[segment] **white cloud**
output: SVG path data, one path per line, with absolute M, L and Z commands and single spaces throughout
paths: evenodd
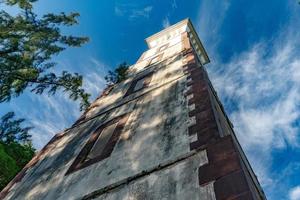
M 170 26 L 170 22 L 168 17 L 165 17 L 162 22 L 163 29 L 164 28 L 166 28 Z
M 171 5 L 172 9 L 176 9 L 177 8 L 177 4 L 176 0 L 173 0 L 172 4 Z
M 114 10 L 116 15 L 119 16 L 123 16 L 124 14 L 124 12 L 120 7 L 116 6 Z
M 97 59 L 98 58 L 91 57 L 90 60 L 101 72 L 105 72 L 106 73 L 107 72 L 106 65 Z
M 136 20 L 140 18 L 144 18 L 148 19 L 153 8 L 153 6 L 147 5 L 149 6 L 141 7 L 137 6 L 133 4 L 123 3 L 125 4 L 117 4 L 114 9 L 115 15 L 120 16 L 127 16 L 130 21 Z
M 230 5 L 230 1 L 228 0 L 219 1 L 217 0 L 202 0 L 200 4 L 200 8 L 198 12 L 199 14 L 197 18 L 198 19 L 196 23 L 195 24 L 197 31 L 199 34 L 201 38 L 207 45 L 205 45 L 209 51 L 210 54 L 210 50 L 216 48 L 217 43 L 219 42 L 221 38 L 219 34 L 218 36 L 220 26 L 222 24 L 228 9 Z
M 33 140 L 33 144 L 35 148 L 40 149 L 57 133 L 70 126 L 75 120 L 79 115 L 79 108 L 78 103 L 68 99 L 68 97 L 60 92 L 53 96 L 48 96 L 47 94 L 39 95 L 35 95 L 31 93 L 27 92 L 14 101 L 10 102 L 10 106 L 16 113 L 18 117 L 25 118 L 27 123 L 34 127 L 30 132 Z
M 262 40 L 243 52 L 236 55 L 227 63 L 222 63 L 219 58 L 216 49 L 220 41 L 220 28 L 230 5 L 226 0 L 221 3 L 214 1 L 206 1 L 202 1 L 197 24 L 196 25 L 200 36 L 208 50 L 212 62 L 207 67 L 212 82 L 227 109 L 232 111 L 229 116 L 235 127 L 235 131 L 262 185 L 270 191 L 275 190 L 279 183 L 281 182 L 277 180 L 279 176 L 274 176 L 271 170 L 273 159 L 272 151 L 275 149 L 280 150 L 286 148 L 288 145 L 294 148 L 298 148 L 300 144 L 299 141 L 300 132 L 299 127 L 295 126 L 295 122 L 300 119 L 300 74 L 299 39 L 300 35 L 296 29 L 299 25 L 295 17 L 291 17 L 291 21 L 286 26 L 282 27 L 282 32 L 275 34 L 273 40 Z M 298 15 L 293 12 L 291 16 Z M 235 107 L 230 110 L 229 106 Z
M 104 77 L 107 73 L 108 71 L 108 67 L 103 63 L 96 58 L 92 58 L 94 57 L 90 58 L 90 62 L 92 63 L 92 66 L 89 67 L 82 73 L 84 77 L 83 87 L 91 94 L 91 100 L 93 100 L 100 95 L 100 93 L 104 88 L 106 84 Z
M 237 56 L 230 63 L 226 64 L 218 63 L 209 68 L 213 82 L 223 99 L 237 102 L 237 111 L 233 112 L 231 116 L 236 125 L 237 131 L 241 133 L 240 138 L 246 146 L 260 145 L 264 148 L 285 147 L 284 143 L 287 142 L 291 145 L 296 146 L 298 145 L 296 138 L 299 129 L 293 126 L 293 122 L 299 118 L 300 113 L 298 108 L 300 97 L 299 91 L 300 91 L 298 75 L 300 70 L 300 59 L 291 53 L 297 44 L 288 43 L 282 48 L 274 49 L 274 53 L 267 57 L 264 53 L 269 51 L 267 45 L 263 44 L 256 45 L 251 49 Z M 216 68 L 226 69 L 221 72 Z
M 106 83 L 105 79 L 104 79 L 102 74 L 100 74 L 97 72 L 90 72 L 90 73 L 86 75 L 83 83 L 83 87 L 91 94 L 91 99 L 93 100 L 100 95 L 100 93 L 104 88 Z
M 129 19 L 132 20 L 133 20 L 137 19 L 141 17 L 145 18 L 149 18 L 151 12 L 153 8 L 152 6 L 146 6 L 146 7 L 139 9 L 133 9 L 130 15 L 129 14 Z
M 48 96 L 47 93 L 40 95 L 36 95 L 27 91 L 24 94 L 8 103 L 7 105 L 11 110 L 15 111 L 17 116 L 21 118 L 25 118 L 28 125 L 35 127 L 31 131 L 34 147 L 40 150 L 54 135 L 71 126 L 80 115 L 79 108 L 79 102 L 75 102 L 68 98 L 68 94 L 59 91 L 53 96 Z M 99 95 L 105 86 L 104 76 L 108 70 L 107 66 L 100 61 L 96 57 L 92 57 L 81 63 L 78 62 L 76 66 L 66 60 L 57 62 L 60 70 L 66 70 L 72 72 L 76 71 L 83 75 L 83 88 L 92 95 L 91 98 L 92 102 Z
M 300 200 L 300 186 L 297 186 L 293 188 L 289 191 L 289 196 L 290 200 Z
M 273 44 L 273 53 L 270 53 L 268 42 L 257 44 L 253 46 L 250 50 L 238 55 L 227 64 L 217 62 L 208 68 L 213 83 L 224 102 L 227 106 L 234 102 L 236 107 L 234 112 L 229 115 L 232 120 L 238 137 L 249 157 L 259 178 L 264 186 L 275 187 L 271 180 L 269 168 L 272 161 L 272 151 L 275 149 L 282 149 L 289 145 L 293 147 L 299 147 L 299 128 L 293 125 L 300 117 L 299 103 L 300 97 L 300 87 L 298 78 L 300 71 L 300 58 L 292 53 L 297 46 L 296 42 L 291 42 L 297 38 L 289 38 L 285 45 Z M 276 38 L 279 41 L 288 39 L 280 37 Z M 268 52 L 268 56 L 263 52 Z M 219 70 L 221 67 L 224 71 Z

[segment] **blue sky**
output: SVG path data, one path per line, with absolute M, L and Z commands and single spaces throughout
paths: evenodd
M 146 48 L 145 38 L 162 29 L 187 17 L 191 19 L 212 61 L 207 66 L 211 79 L 235 128 L 236 133 L 264 189 L 268 199 L 277 200 L 285 199 L 300 200 L 300 76 L 300 6 L 296 0 L 274 0 L 270 1 L 258 0 L 247 1 L 235 0 L 228 1 L 206 0 L 199 1 L 191 0 L 174 0 L 130 1 L 120 0 L 112 1 L 80 0 L 74 1 L 68 0 L 52 1 L 40 0 L 35 6 L 36 13 L 42 14 L 47 12 L 76 11 L 81 14 L 79 26 L 64 29 L 65 33 L 89 36 L 91 40 L 88 44 L 81 48 L 69 49 L 54 59 L 58 63 L 56 71 L 65 69 L 83 74 L 85 79 L 84 87 L 96 97 L 104 87 L 105 83 L 103 78 L 106 72 L 125 60 L 132 65 Z M 56 133 L 71 125 L 79 115 L 78 104 L 71 101 L 59 92 L 54 98 L 46 95 L 38 96 L 25 92 L 21 97 L 0 105 L 0 115 L 11 110 L 16 112 L 18 116 L 27 118 L 29 123 L 37 128 L 32 131 L 34 145 L 39 149 Z

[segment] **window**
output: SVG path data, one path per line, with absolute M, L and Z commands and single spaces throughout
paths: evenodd
M 155 56 L 157 57 L 152 58 L 150 62 L 150 66 L 151 65 L 159 61 L 159 56 Z
M 132 81 L 132 82 L 124 97 L 125 97 L 138 91 L 142 90 L 144 88 L 148 87 L 150 83 L 152 78 L 153 72 L 151 72 L 149 73 L 144 75 Z
M 156 56 L 151 59 L 150 60 L 147 66 L 147 67 L 151 66 L 151 65 L 156 63 L 160 61 L 161 61 L 162 57 L 163 57 L 163 53 L 160 54 Z
M 90 160 L 98 157 L 101 156 L 106 145 L 112 136 L 115 129 L 118 123 L 117 122 L 110 125 L 109 125 L 102 130 L 100 135 L 98 137 L 96 141 L 92 147 L 87 157 L 87 160 Z
M 133 90 L 134 92 L 140 90 L 144 87 L 145 79 L 148 77 L 143 77 L 143 78 L 137 81 L 135 86 Z
M 130 114 L 126 114 L 113 119 L 97 128 L 92 134 L 88 141 L 83 148 L 67 172 L 66 175 L 95 163 L 100 161 L 110 156 L 121 135 L 123 129 Z
M 168 48 L 168 44 L 166 44 L 162 46 L 158 49 L 158 52 L 161 52 Z

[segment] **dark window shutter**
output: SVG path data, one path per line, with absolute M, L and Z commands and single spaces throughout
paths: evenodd
M 153 72 L 151 72 L 149 73 L 139 77 L 132 81 L 132 82 L 129 88 L 124 96 L 125 97 L 130 95 L 145 88 L 149 86 L 150 83 L 152 78 Z M 135 87 L 137 86 L 138 83 L 139 85 L 139 87 Z
M 130 114 L 125 114 L 113 119 L 102 125 L 95 130 L 90 137 L 88 141 L 78 155 L 68 170 L 66 175 L 100 161 L 110 156 L 121 135 L 123 129 Z

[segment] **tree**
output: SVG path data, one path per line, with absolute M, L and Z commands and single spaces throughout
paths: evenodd
M 8 184 L 10 180 L 12 180 L 17 173 L 31 160 L 35 153 L 35 149 L 29 144 L 21 144 L 16 142 L 12 142 L 8 144 L 4 143 L 0 140 L 0 191 Z
M 59 89 L 67 93 L 72 100 L 80 100 L 80 107 L 82 111 L 87 108 L 89 104 L 88 99 L 90 95 L 83 90 L 82 85 L 82 76 L 76 73 L 70 73 L 66 71 L 59 73 L 55 73 L 53 69 L 57 64 L 53 61 L 53 56 L 57 55 L 68 47 L 79 47 L 89 40 L 85 37 L 77 37 L 70 35 L 65 35 L 61 33 L 61 26 L 72 26 L 78 23 L 77 19 L 80 14 L 74 13 L 67 14 L 63 13 L 57 14 L 50 13 L 39 17 L 33 12 L 33 3 L 37 0 L 0 0 L 0 5 L 5 4 L 11 6 L 17 6 L 20 12 L 16 15 L 11 15 L 4 10 L 0 10 L 0 102 L 10 101 L 11 99 L 20 95 L 27 89 L 37 94 L 42 94 L 46 92 L 50 95 L 55 94 Z M 35 149 L 32 147 L 30 131 L 32 127 L 23 127 L 24 119 L 16 119 L 14 112 L 9 112 L 2 117 L 0 123 L 0 190 L 20 171 L 35 154 Z
M 1 141 L 7 144 L 14 142 L 19 143 L 26 144 L 31 141 L 31 135 L 29 134 L 29 130 L 33 128 L 31 127 L 22 127 L 22 123 L 26 120 L 22 118 L 20 119 L 15 119 L 15 113 L 13 112 L 9 112 L 2 117 L 1 116 L 0 127 L 0 141 Z
M 16 161 L 10 156 L 6 153 L 4 145 L 0 142 L 0 192 L 18 172 L 20 170 L 16 163 Z
M 122 62 L 114 71 L 108 71 L 108 75 L 104 77 L 106 81 L 109 86 L 120 82 L 126 79 L 127 78 L 129 65 L 125 62 Z
M 61 26 L 72 26 L 78 23 L 77 18 L 80 14 L 76 13 L 65 14 L 65 13 L 56 14 L 48 13 L 39 18 L 33 11 L 33 3 L 37 0 L 1 0 L 0 5 L 4 3 L 8 5 L 20 7 L 20 13 L 15 16 L 13 16 L 3 10 L 0 11 L 0 102 L 10 101 L 12 97 L 17 97 L 28 88 L 33 92 L 37 94 L 41 94 L 47 91 L 49 95 L 53 95 L 59 90 L 66 92 L 72 100 L 80 100 L 80 107 L 82 111 L 87 108 L 89 104 L 89 94 L 85 92 L 82 86 L 82 76 L 76 73 L 73 74 L 63 70 L 60 74 L 49 71 L 57 64 L 52 61 L 52 57 L 60 53 L 67 47 L 79 47 L 89 40 L 85 37 L 78 37 L 67 35 L 63 35 L 60 30 Z
M 11 179 L 31 160 L 35 153 L 35 149 L 32 147 L 31 140 L 31 136 L 28 131 L 32 129 L 32 127 L 25 127 L 22 125 L 25 120 L 23 119 L 15 119 L 15 115 L 13 112 L 9 112 L 2 117 L 0 123 L 0 190 L 2 190 Z

